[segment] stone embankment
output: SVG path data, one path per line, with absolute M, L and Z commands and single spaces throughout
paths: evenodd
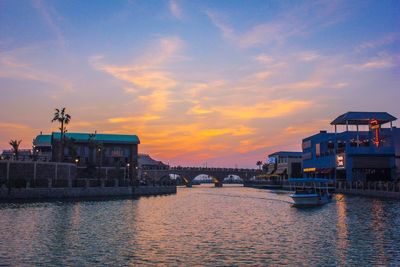
M 4 187 L 0 189 L 0 200 L 4 201 L 15 200 L 33 200 L 56 199 L 75 199 L 94 198 L 98 199 L 117 198 L 127 198 L 145 196 L 151 196 L 169 194 L 176 194 L 176 186 L 146 186 L 132 187 L 128 187 L 81 187 L 59 188 L 13 188 L 9 189 Z
M 100 198 L 102 199 L 122 197 L 124 198 L 157 195 L 176 193 L 176 186 L 168 183 L 153 184 L 149 186 L 131 186 L 129 182 L 124 176 L 110 175 L 106 177 L 92 178 L 77 178 L 77 173 L 75 164 L 65 163 L 24 162 L 17 161 L 0 161 L 0 200 L 4 201 L 21 200 L 56 199 Z
M 335 188 L 335 193 L 373 197 L 385 198 L 400 199 L 400 182 L 385 182 L 381 181 L 373 182 L 352 182 L 352 183 L 340 181 L 335 184 L 329 185 Z M 281 189 L 290 191 L 293 189 L 290 184 L 286 181 L 252 181 L 250 182 L 246 182 L 244 186 L 262 189 Z
M 353 195 L 358 195 L 372 197 L 374 197 L 400 199 L 400 182 L 383 182 L 355 182 L 351 183 L 345 182 L 336 182 L 336 193 L 348 194 Z

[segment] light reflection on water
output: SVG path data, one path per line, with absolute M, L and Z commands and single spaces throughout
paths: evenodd
M 276 194 L 268 191 L 239 187 L 213 188 L 209 185 L 192 188 L 179 188 L 176 195 L 125 200 L 6 204 L 0 204 L 0 265 L 66 265 L 83 266 L 106 265 L 210 265 L 294 265 L 330 266 L 341 265 L 396 265 L 400 260 L 400 202 L 385 200 L 337 195 L 335 201 L 320 208 L 301 210 L 291 207 L 288 194 Z

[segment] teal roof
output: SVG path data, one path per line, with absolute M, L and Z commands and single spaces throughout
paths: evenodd
M 41 135 L 37 135 L 37 136 L 33 141 L 33 145 L 36 146 L 51 146 L 51 135 L 47 135 L 39 134 Z
M 103 142 L 108 143 L 106 142 L 113 143 L 129 143 L 140 144 L 140 141 L 137 135 L 133 135 L 113 134 L 95 134 L 94 140 L 96 141 Z M 79 142 L 80 141 L 88 141 L 91 134 L 87 133 L 67 133 L 65 134 L 67 138 L 72 138 Z M 57 139 L 60 139 L 60 133 L 54 131 L 53 136 L 53 137 Z
M 393 116 L 386 112 L 348 112 L 346 113 L 341 115 L 331 122 L 331 125 L 346 125 L 347 123 L 350 125 L 367 125 L 369 124 L 371 120 L 376 120 L 380 123 L 378 124 L 383 124 L 397 120 L 397 118 Z

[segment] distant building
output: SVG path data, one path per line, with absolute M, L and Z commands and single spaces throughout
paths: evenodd
M 23 161 L 28 161 L 32 160 L 32 153 L 30 149 L 19 149 L 18 152 L 18 160 Z M 17 160 L 16 156 L 13 150 L 11 149 L 9 150 L 3 150 L 1 155 L 1 159 L 8 160 Z
M 324 131 L 304 139 L 302 143 L 303 153 L 303 171 L 305 177 L 322 177 L 350 181 L 364 181 L 393 180 L 398 179 L 398 172 L 400 165 L 400 131 L 391 124 L 397 118 L 385 112 L 347 112 L 330 123 L 335 126 L 335 133 L 330 133 Z M 344 132 L 338 132 L 338 127 L 345 127 Z M 385 124 L 390 124 L 389 128 L 383 128 Z
M 272 154 L 268 155 L 267 168 L 267 175 L 278 177 L 281 180 L 286 180 L 289 178 L 296 178 L 302 176 L 302 152 L 279 151 Z
M 157 161 L 150 157 L 149 155 L 145 154 L 139 154 L 138 157 L 138 165 L 140 169 L 145 170 L 162 170 L 169 169 L 169 166 L 165 164 L 161 161 Z

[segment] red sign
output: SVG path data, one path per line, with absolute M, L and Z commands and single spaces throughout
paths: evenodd
M 111 156 L 114 157 L 122 157 L 123 155 L 123 151 L 121 150 L 112 150 L 111 152 Z
M 337 169 L 345 169 L 345 154 L 340 154 L 336 155 L 336 165 Z

